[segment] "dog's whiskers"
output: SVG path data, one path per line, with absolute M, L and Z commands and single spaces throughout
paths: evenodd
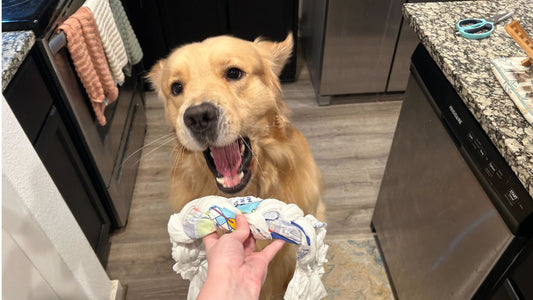
M 142 150 L 164 139 L 174 135 L 174 133 L 169 133 L 171 134 L 167 134 L 160 137 L 151 142 L 144 145 L 129 155 L 123 160 L 122 164 L 123 164 L 129 159 L 137 153 Z
M 184 153 L 185 149 L 185 147 L 179 144 L 178 144 L 174 147 L 173 151 L 174 155 L 172 155 L 173 161 L 172 163 L 171 174 L 173 174 L 177 168 L 178 164 L 182 154 Z
M 263 170 L 259 161 L 257 157 L 249 144 L 247 143 L 246 142 L 242 135 L 240 135 L 240 137 L 244 144 L 248 149 L 251 152 L 252 156 L 256 161 L 258 165 L 259 169 L 261 169 L 262 172 Z
M 135 164 L 139 163 L 142 159 L 147 157 L 151 154 L 158 150 L 162 147 L 170 142 L 175 141 L 176 137 L 174 133 L 170 133 L 158 138 L 155 140 L 145 145 L 126 157 L 121 164 L 121 167 L 125 164 L 127 160 L 128 160 L 140 151 L 153 145 L 153 144 L 160 143 L 159 145 L 156 145 L 156 147 L 148 152 L 143 154 L 135 163 Z

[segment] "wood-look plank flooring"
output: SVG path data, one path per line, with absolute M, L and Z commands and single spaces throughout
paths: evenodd
M 402 101 L 393 101 L 377 95 L 355 103 L 336 104 L 324 107 L 317 105 L 307 69 L 300 65 L 297 82 L 283 84 L 284 98 L 292 112 L 291 121 L 307 138 L 316 160 L 323 174 L 325 185 L 324 199 L 327 206 L 328 238 L 355 238 L 359 235 L 372 235 L 369 225 Z M 170 170 L 173 147 L 172 143 L 163 144 L 169 139 L 162 138 L 169 133 L 169 128 L 164 119 L 163 106 L 153 93 L 148 93 L 146 107 L 148 127 L 130 214 L 128 225 L 111 236 L 111 248 L 106 270 L 111 279 L 118 279 L 127 289 L 126 299 L 186 299 L 188 283 L 172 270 L 173 261 L 171 257 L 169 239 L 166 226 L 172 212 L 168 201 L 167 182 Z

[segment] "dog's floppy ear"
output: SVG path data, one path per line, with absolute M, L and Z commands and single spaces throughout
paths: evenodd
M 293 47 L 293 36 L 290 31 L 284 41 L 280 42 L 276 42 L 268 41 L 264 40 L 260 37 L 254 40 L 254 44 L 256 44 L 262 51 L 261 52 L 264 57 L 271 62 L 271 66 L 272 70 L 276 76 L 279 76 L 285 64 L 290 57 L 292 53 Z
M 165 63 L 166 59 L 161 59 L 151 68 L 150 72 L 146 75 L 146 79 L 149 81 L 156 92 L 160 93 L 162 88 L 161 83 L 162 85 L 162 78 L 163 70 Z

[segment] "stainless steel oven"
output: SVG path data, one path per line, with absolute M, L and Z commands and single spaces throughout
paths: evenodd
M 111 215 L 117 226 L 124 226 L 127 221 L 137 170 L 141 152 L 133 153 L 141 148 L 144 142 L 145 126 L 146 122 L 145 118 L 142 78 L 137 74 L 127 79 L 119 89 L 119 96 L 117 100 L 106 107 L 105 114 L 107 122 L 105 126 L 99 125 L 95 118 L 90 102 L 74 70 L 66 45 L 65 33 L 57 32 L 57 27 L 81 6 L 84 1 L 71 0 L 64 2 L 57 20 L 51 25 L 50 29 L 37 43 L 44 62 L 53 75 L 53 79 L 62 96 L 64 113 L 69 116 L 73 131 L 82 137 L 81 141 L 95 170 L 95 179 L 102 188 L 102 195 L 107 198 Z
M 50 0 L 46 1 L 28 0 L 23 3 L 35 3 L 36 10 L 43 6 L 50 7 L 46 15 L 36 14 L 42 18 L 27 22 L 12 22 L 11 26 L 20 29 L 30 29 L 37 33 L 35 48 L 32 52 L 39 67 L 43 69 L 57 95 L 54 103 L 82 158 L 94 186 L 115 227 L 124 226 L 127 222 L 141 151 L 137 151 L 143 146 L 146 125 L 142 76 L 140 74 L 142 70 L 141 65 L 134 66 L 132 77 L 127 77 L 125 82 L 119 89 L 119 98 L 105 108 L 106 125 L 102 126 L 97 122 L 89 99 L 76 73 L 66 46 L 65 34 L 56 29 L 85 2 L 81 0 Z M 16 8 L 22 6 L 20 1 L 13 4 Z

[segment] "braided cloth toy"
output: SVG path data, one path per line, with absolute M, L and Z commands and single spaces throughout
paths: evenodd
M 320 299 L 328 295 L 321 281 L 321 277 L 324 272 L 323 264 L 327 262 L 326 257 L 328 247 L 324 242 L 326 231 L 326 224 L 317 220 L 313 215 L 304 216 L 302 211 L 296 204 L 288 204 L 275 199 L 262 199 L 249 196 L 245 197 L 228 198 L 217 196 L 207 196 L 189 202 L 180 212 L 171 216 L 168 225 L 168 230 L 172 246 L 172 257 L 176 262 L 172 268 L 184 279 L 190 280 L 188 295 L 188 300 L 196 299 L 207 276 L 207 259 L 204 246 L 201 238 L 219 229 L 230 231 L 235 230 L 236 223 L 235 218 L 237 214 L 244 214 L 249 224 L 251 232 L 256 240 L 279 239 L 295 244 L 297 262 L 295 271 L 284 296 L 285 300 L 302 299 Z

